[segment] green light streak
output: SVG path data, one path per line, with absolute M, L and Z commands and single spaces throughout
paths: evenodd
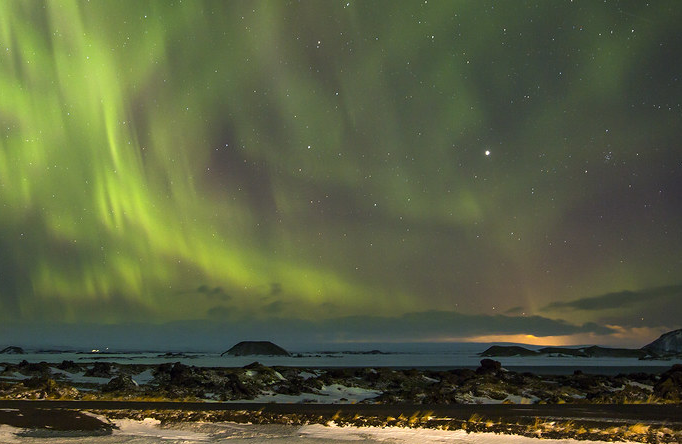
M 538 6 L 435 2 L 331 4 L 260 2 L 235 3 L 139 1 L 94 2 L 56 1 L 0 2 L 0 249 L 0 259 L 9 271 L 0 280 L 5 316 L 24 318 L 53 309 L 52 319 L 74 321 L 90 316 L 105 322 L 121 322 L 126 314 L 89 313 L 97 302 L 137 309 L 151 320 L 204 319 L 213 308 L 232 319 L 275 316 L 308 318 L 377 312 L 389 315 L 444 307 L 477 313 L 505 299 L 535 309 L 543 300 L 665 284 L 672 277 L 642 254 L 646 230 L 632 227 L 630 250 L 580 218 L 601 195 L 604 183 L 619 192 L 620 178 L 641 167 L 642 159 L 662 165 L 666 155 L 642 150 L 656 135 L 662 154 L 680 115 L 631 114 L 633 72 L 676 28 L 678 14 L 665 13 L 675 6 L 645 9 L 646 21 L 615 14 L 612 5 L 590 5 L 588 15 L 568 4 Z M 582 240 L 582 233 L 609 240 L 602 251 Z M 603 162 L 606 149 L 616 151 L 620 165 Z M 221 299 L 197 290 L 202 286 L 221 289 Z M 652 241 L 672 252 L 664 236 Z M 623 256 L 637 257 L 624 265 Z

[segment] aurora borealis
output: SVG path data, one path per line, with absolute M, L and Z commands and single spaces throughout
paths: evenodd
M 501 338 L 570 343 L 645 343 L 666 330 L 682 327 L 682 61 L 682 5 L 677 1 L 562 1 L 544 2 L 430 1 L 53 1 L 0 2 L 0 319 L 7 325 L 159 325 L 192 321 L 230 328 L 267 325 L 321 340 L 463 340 Z

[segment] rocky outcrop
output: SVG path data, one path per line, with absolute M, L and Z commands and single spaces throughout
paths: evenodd
M 220 355 L 222 356 L 226 355 L 237 356 L 264 355 L 281 356 L 291 356 L 290 353 L 281 347 L 269 341 L 242 341 Z
M 501 362 L 486 358 L 480 361 L 480 367 L 476 369 L 476 373 L 480 375 L 483 374 L 494 373 L 501 370 Z
M 77 373 L 81 371 L 83 371 L 82 370 L 81 366 L 70 360 L 63 360 L 58 366 L 57 364 L 57 369 L 65 371 L 69 373 Z
M 0 354 L 25 354 L 24 350 L 20 347 L 16 346 L 9 346 L 0 351 Z
M 427 404 L 484 403 L 494 402 L 515 403 L 659 403 L 682 402 L 682 365 L 674 365 L 661 375 L 654 373 L 619 374 L 614 376 L 576 372 L 564 375 L 521 373 L 503 369 L 499 361 L 483 359 L 479 368 L 443 370 L 375 368 L 317 368 L 271 367 L 255 362 L 240 368 L 220 367 L 210 368 L 174 363 L 139 365 L 112 364 L 109 368 L 82 363 L 81 368 L 98 375 L 113 374 L 109 379 L 83 381 L 81 377 L 72 379 L 64 372 L 52 373 L 58 366 L 74 370 L 79 366 L 68 361 L 61 364 L 35 363 L 24 362 L 7 366 L 4 376 L 17 372 L 29 377 L 24 379 L 0 378 L 0 398 L 9 399 L 91 399 L 146 399 L 226 401 L 256 399 L 266 402 L 292 402 L 291 396 L 298 396 L 301 401 L 312 398 L 312 402 L 349 402 Z M 334 401 L 330 394 L 339 390 L 364 394 L 352 400 L 343 397 Z
M 116 392 L 120 393 L 124 393 L 135 392 L 139 390 L 138 384 L 128 375 L 118 375 L 110 380 L 109 382 L 102 387 L 102 392 L 107 393 Z
M 654 395 L 660 398 L 679 403 L 682 399 L 682 365 L 678 364 L 674 364 L 668 371 L 664 372 L 654 386 L 653 391 Z
M 89 377 L 93 377 L 110 378 L 113 376 L 112 371 L 112 367 L 110 363 L 106 362 L 95 362 L 92 368 L 85 371 L 84 375 Z
M 682 353 L 682 329 L 678 329 L 664 334 L 654 341 L 642 348 L 642 350 L 651 354 L 660 356 L 681 355 Z
M 49 364 L 45 362 L 35 363 L 30 363 L 26 360 L 22 360 L 19 364 L 11 364 L 6 366 L 4 373 L 8 373 L 17 372 L 23 375 L 28 376 L 45 376 L 50 374 L 50 368 Z
M 22 381 L 21 385 L 26 388 L 14 399 L 76 399 L 80 395 L 79 391 L 69 385 L 60 383 L 49 377 L 42 376 L 35 377 Z
M 209 394 L 214 399 L 222 401 L 248 399 L 252 399 L 264 390 L 276 391 L 283 378 L 279 373 L 258 363 L 251 364 L 241 369 L 214 369 L 184 365 L 179 362 L 173 364 L 160 364 L 154 373 L 154 385 L 158 387 L 157 392 L 168 398 L 204 398 Z

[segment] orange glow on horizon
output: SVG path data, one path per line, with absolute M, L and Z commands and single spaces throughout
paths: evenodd
M 513 335 L 486 335 L 460 339 L 463 342 L 480 342 L 484 343 L 495 342 L 518 343 L 531 345 L 544 346 L 557 346 L 580 345 L 586 344 L 584 343 L 581 337 L 571 336 L 548 336 L 542 337 L 526 334 L 517 334 Z
M 664 327 L 652 328 L 628 328 L 617 325 L 606 325 L 614 332 L 607 335 L 599 335 L 592 333 L 583 333 L 570 335 L 538 336 L 530 334 L 511 334 L 468 336 L 448 336 L 422 337 L 409 341 L 398 339 L 394 341 L 381 341 L 384 342 L 407 343 L 411 342 L 420 343 L 513 343 L 537 346 L 579 346 L 596 345 L 612 347 L 639 348 L 654 341 L 662 334 L 673 329 Z M 364 340 L 354 340 L 336 341 L 340 343 L 375 343 L 371 338 Z
M 585 333 L 570 335 L 544 336 L 541 337 L 528 334 L 496 335 L 485 335 L 469 337 L 455 338 L 449 339 L 450 341 L 465 342 L 499 342 L 516 343 L 541 346 L 564 346 L 595 345 L 612 346 L 634 348 L 639 348 L 651 342 L 667 331 L 665 328 L 625 328 L 621 326 L 613 325 L 607 326 L 615 331 L 609 335 L 597 335 L 593 333 Z

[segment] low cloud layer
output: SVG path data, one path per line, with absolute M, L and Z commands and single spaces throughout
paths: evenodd
M 9 344 L 41 348 L 50 347 L 77 347 L 171 350 L 221 350 L 228 344 L 242 340 L 270 340 L 284 344 L 296 350 L 298 344 L 326 344 L 338 342 L 409 342 L 454 340 L 483 335 L 505 335 L 528 334 L 540 337 L 589 333 L 607 336 L 615 332 L 611 329 L 590 323 L 575 325 L 562 320 L 555 320 L 539 316 L 467 315 L 449 311 L 427 311 L 407 314 L 396 318 L 373 316 L 354 316 L 315 321 L 277 318 L 270 318 L 259 321 L 224 322 L 210 321 L 185 321 L 154 325 L 138 323 L 119 325 L 67 324 L 39 324 L 35 323 L 5 324 L 0 328 L 0 336 Z
M 565 302 L 554 302 L 544 307 L 543 311 L 552 313 L 574 311 L 584 312 L 597 322 L 604 324 L 616 324 L 625 327 L 661 327 L 678 328 L 682 323 L 682 285 L 671 285 L 631 291 L 627 290 L 577 299 Z M 574 313 L 570 313 L 572 319 Z

